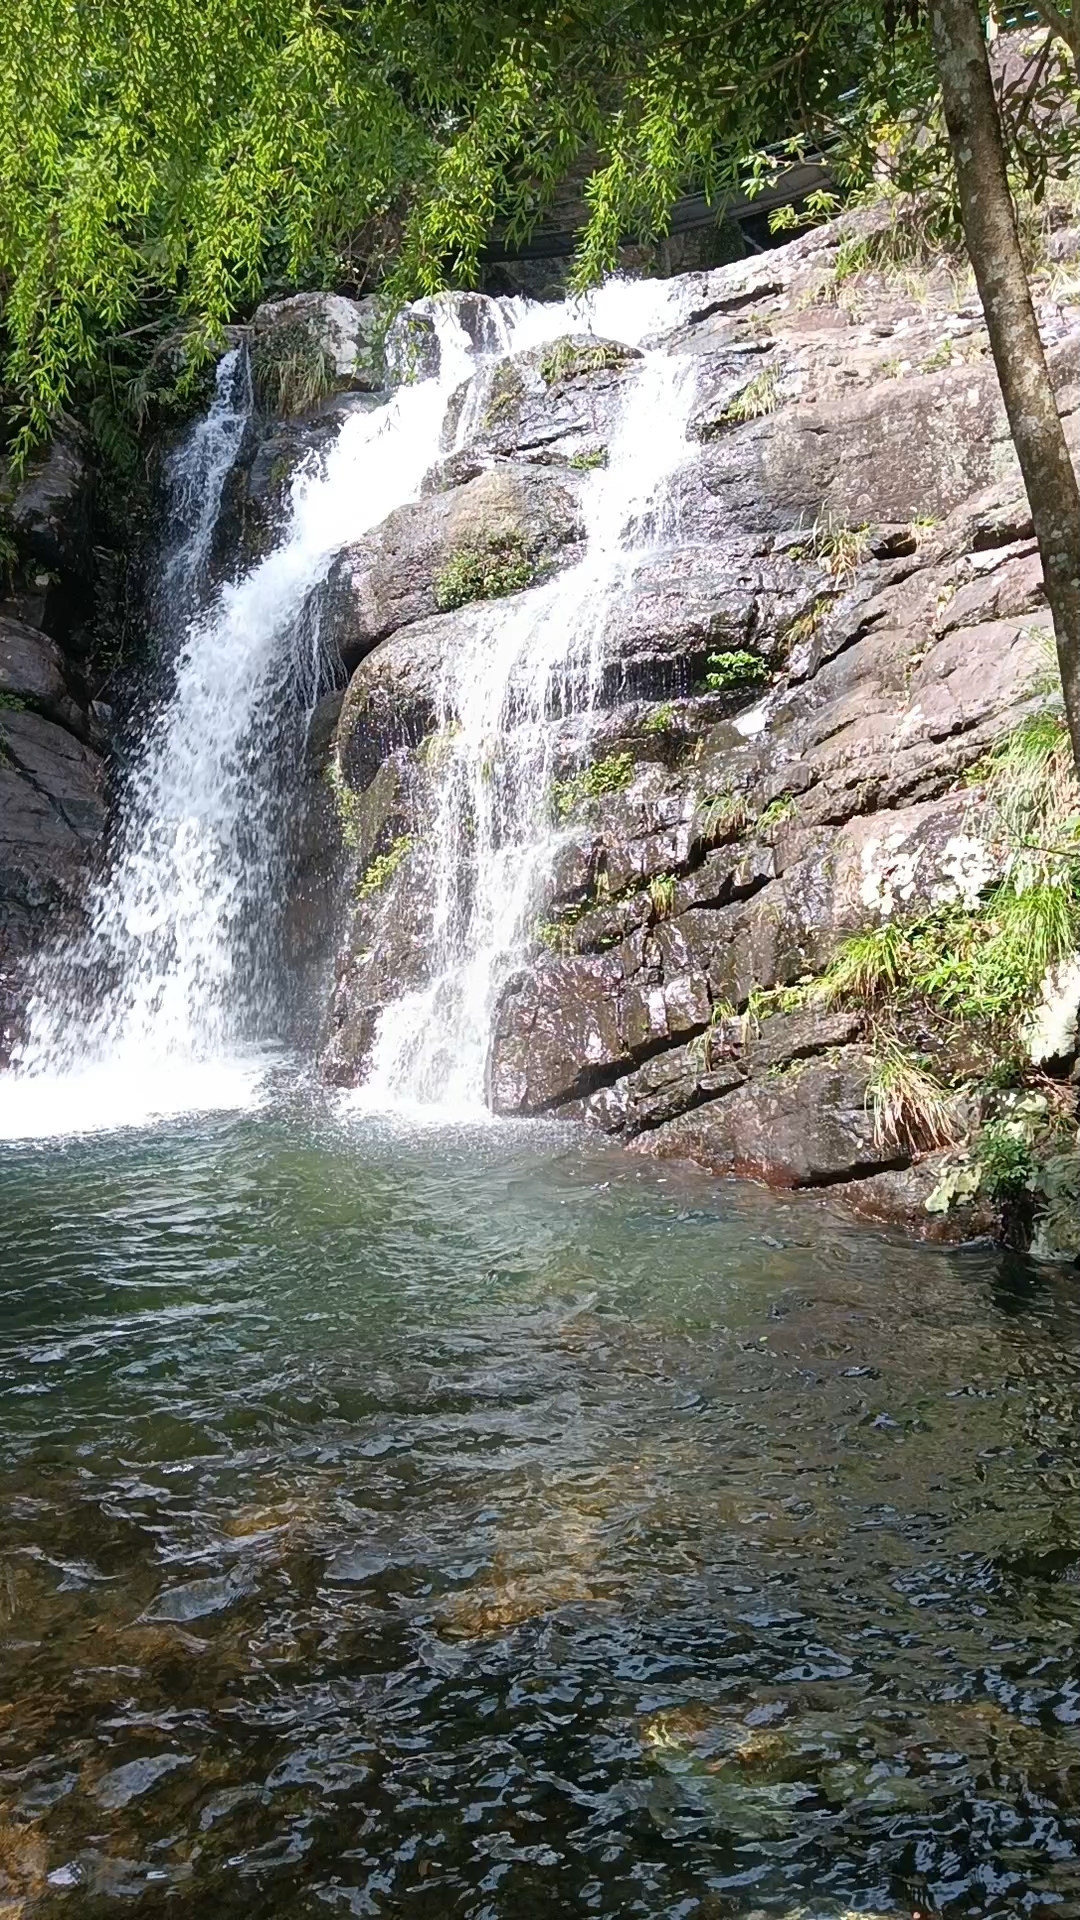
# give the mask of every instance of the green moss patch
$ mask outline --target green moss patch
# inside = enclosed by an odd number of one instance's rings
[[[556,817],[560,820],[569,820],[583,812],[590,803],[607,795],[624,790],[633,781],[634,765],[631,755],[624,753],[605,758],[563,780],[554,782],[551,791],[551,798]]]
[[[396,873],[413,848],[415,837],[407,832],[396,837],[389,848],[373,860],[357,883],[355,892],[357,901],[364,901],[372,897],[384,888]]]
[[[463,546],[451,554],[436,578],[434,590],[436,604],[440,611],[449,611],[472,602],[497,598],[525,589],[538,579],[540,570],[524,539],[518,534],[491,535],[481,546]]]

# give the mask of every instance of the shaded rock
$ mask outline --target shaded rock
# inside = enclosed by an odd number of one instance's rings
[[[9,512],[11,525],[21,548],[45,569],[76,574],[89,570],[91,554],[91,514],[92,474],[84,452],[76,438],[57,435],[15,490]]]
[[[102,764],[99,757],[59,726],[35,713],[0,708],[0,769],[14,770],[23,777],[28,792],[47,802],[59,832],[73,834],[78,842],[94,842],[103,827]],[[35,839],[26,843],[29,862],[48,868],[52,854]],[[8,819],[5,814],[0,829],[12,840]]]
[[[744,1075],[734,1062],[711,1063],[702,1045],[692,1043],[667,1050],[633,1073],[587,1097],[581,1104],[582,1117],[606,1131],[629,1139],[705,1101],[718,1097],[740,1085]]]
[[[436,323],[437,316],[451,319],[461,330],[473,348],[484,354],[495,354],[505,342],[505,327],[497,304],[483,294],[450,292],[417,301],[396,315],[386,337],[386,363],[390,378],[397,384],[438,377],[441,366],[441,350]]]
[[[14,710],[0,705],[0,1067],[5,1063],[25,999],[27,971],[35,952],[76,908],[104,825],[104,766],[96,754],[56,723],[35,712]]]
[[[748,1176],[781,1187],[829,1185],[859,1177],[904,1157],[875,1142],[873,1120],[865,1097],[871,1061],[856,1048],[845,1048],[832,1057],[796,1065],[775,1079],[747,1082],[726,1096],[689,1112],[640,1137],[634,1149],[654,1156],[693,1159],[716,1173]]]
[[[70,685],[71,669],[57,642],[44,633],[14,620],[0,616],[0,703],[9,713],[17,702],[32,708],[89,743],[95,732],[84,706],[74,698]]]
[[[709,1020],[710,998],[706,975],[678,930],[666,926],[635,931],[610,952],[549,961],[509,982],[503,993],[494,1021],[489,1060],[489,1100],[497,1113],[538,1113],[584,1094],[616,1075],[613,1071],[681,1036],[700,1031]]]
[[[829,1198],[863,1219],[895,1227],[916,1238],[930,1242],[949,1243],[998,1236],[1000,1209],[982,1195],[971,1201],[954,1203],[947,1213],[928,1212],[925,1205],[939,1180],[948,1154],[932,1152],[910,1166],[884,1170],[836,1188]]]
[[[818,1006],[786,1014],[777,1014],[765,1019],[746,1044],[745,1058],[748,1069],[759,1075],[785,1066],[792,1062],[845,1045],[858,1038],[865,1023],[861,1013],[848,1011],[829,1013]]]

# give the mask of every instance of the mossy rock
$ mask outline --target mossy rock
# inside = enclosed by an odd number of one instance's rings
[[[629,364],[642,358],[639,350],[624,343],[587,334],[563,336],[544,348],[538,358],[538,370],[545,385],[551,388],[589,379],[599,374],[623,370]]]

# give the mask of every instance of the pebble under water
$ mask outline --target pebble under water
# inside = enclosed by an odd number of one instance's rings
[[[823,1206],[645,1165],[556,1129],[394,1132],[290,1093],[260,1112],[0,1150],[5,1285],[0,1357],[0,1911],[6,1920],[157,1912],[208,1920],[363,1915],[499,1920],[582,1913],[612,1916],[1080,1915],[1080,1693],[1077,1682],[1080,1299],[1074,1278],[973,1249],[948,1255],[853,1231]]]

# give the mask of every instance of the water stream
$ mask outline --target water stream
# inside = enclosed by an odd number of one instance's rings
[[[638,558],[668,532],[666,482],[687,453],[686,424],[696,393],[691,362],[654,349],[634,374],[607,450],[607,466],[590,473],[581,493],[586,546],[582,560],[561,577],[514,598],[494,634],[483,623],[449,657],[439,690],[439,801],[431,838],[439,853],[431,915],[432,982],[422,991],[404,994],[383,1014],[360,1104],[374,1111],[427,1109],[456,1116],[483,1113],[488,1039],[498,992],[526,948],[540,886],[560,837],[548,800],[557,752],[567,753],[567,721],[575,723],[584,743],[600,690],[609,608]]]
[[[403,1133],[302,1100],[287,1089],[261,1112],[0,1150],[5,1279],[0,1368],[0,1896],[22,1920],[174,1915],[192,1920],[311,1920],[328,1915],[430,1919],[839,1920],[846,1912],[908,1920],[916,1908],[958,1920],[1061,1920],[1080,1911],[1080,1694],[1077,1687],[1080,1310],[1069,1276],[1012,1270],[995,1255],[898,1248],[841,1225],[816,1205],[669,1173],[536,1125]]]

